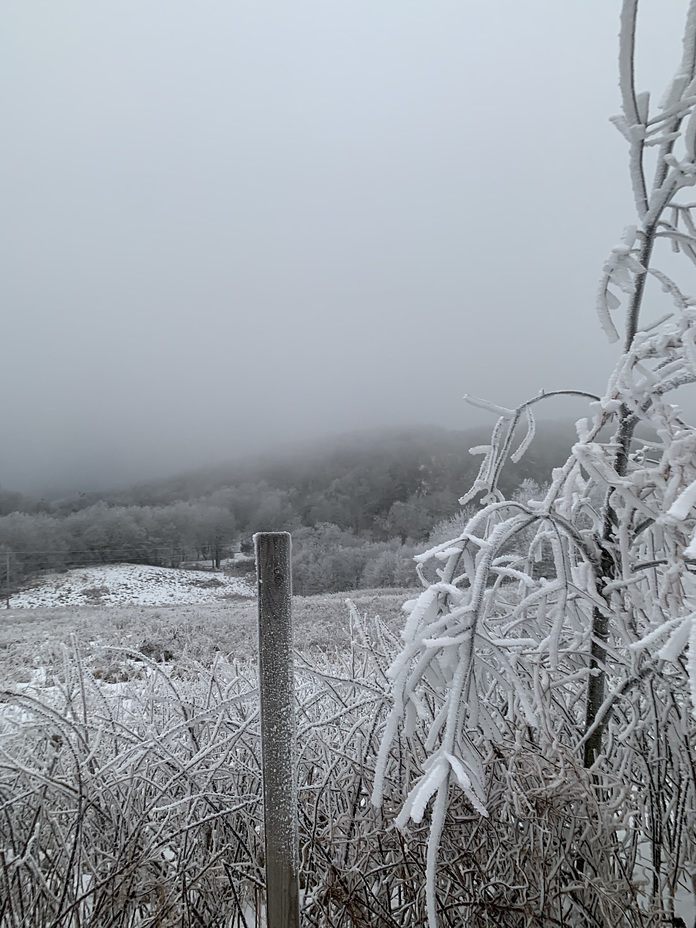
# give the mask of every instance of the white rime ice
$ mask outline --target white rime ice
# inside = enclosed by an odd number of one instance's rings
[[[606,819],[608,859],[629,834],[643,849],[623,859],[632,894],[625,905],[638,907],[625,925],[672,919],[676,889],[696,865],[696,848],[690,837],[696,817],[692,754],[696,710],[696,433],[674,400],[677,390],[696,381],[696,302],[674,278],[653,265],[663,243],[696,266],[696,206],[680,195],[696,182],[696,0],[689,2],[681,66],[656,116],[650,117],[650,95],[634,90],[634,62],[637,0],[623,0],[619,64],[623,112],[614,121],[628,142],[630,177],[638,216],[604,263],[597,306],[602,327],[611,341],[619,341],[618,310],[624,308],[622,351],[602,397],[576,390],[558,392],[588,398],[588,414],[577,422],[577,441],[564,465],[552,471],[547,487],[505,498],[499,479],[507,460],[519,461],[535,438],[533,407],[547,397],[544,393],[514,409],[469,396],[467,401],[498,416],[489,444],[470,449],[482,457],[478,476],[460,501],[480,506],[457,537],[430,549],[416,558],[424,592],[409,607],[401,651],[389,670],[391,706],[383,732],[372,795],[374,805],[383,805],[394,744],[402,737],[413,752],[409,767],[418,771],[394,820],[399,829],[424,820],[430,808],[430,833],[427,856],[427,909],[430,928],[437,928],[439,855],[448,808],[454,804],[459,814],[490,816],[496,758],[515,757],[515,763],[548,764],[547,795],[566,781],[569,769],[579,769],[587,790],[604,781],[606,791],[634,781]],[[685,783],[670,807],[669,829],[683,828],[668,854],[653,846],[647,812],[630,810],[652,800],[639,793],[645,772],[660,764],[662,792]],[[515,814],[522,823],[537,799],[520,796]],[[645,279],[649,273],[659,282],[664,296],[646,298]],[[667,315],[660,306],[646,325],[640,318],[660,298],[670,303]],[[417,751],[412,743],[416,721],[428,729]],[[527,433],[515,451],[514,430],[524,421]],[[647,149],[655,170],[652,185],[647,185]],[[578,913],[563,923],[580,925],[585,916]],[[651,852],[658,863],[647,880]]]

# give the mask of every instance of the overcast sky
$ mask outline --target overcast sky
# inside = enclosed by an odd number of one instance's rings
[[[545,389],[572,387],[601,391],[618,353],[599,329],[594,304],[602,262],[634,215],[623,140],[607,119],[618,111],[617,62],[618,0],[5,0],[0,5],[0,307],[0,481],[5,488],[35,488],[60,483],[89,486],[171,472],[289,439],[372,426],[430,422],[458,429],[480,420],[461,399],[468,391],[511,406]],[[638,89],[661,90],[677,64],[686,1],[643,0]]]

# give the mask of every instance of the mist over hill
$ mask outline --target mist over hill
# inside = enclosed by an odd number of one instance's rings
[[[360,430],[308,441],[284,444],[262,453],[251,454],[228,462],[188,470],[171,475],[109,490],[88,490],[52,499],[50,506],[60,511],[81,509],[100,501],[113,505],[151,506],[200,499],[222,490],[260,483],[272,489],[292,492],[310,522],[319,518],[322,505],[331,510],[325,496],[334,501],[353,492],[371,509],[382,489],[382,501],[391,497],[393,501],[411,493],[421,496],[445,490],[461,495],[467,490],[479,467],[480,458],[470,454],[470,448],[487,444],[492,433],[488,426],[453,431],[433,424],[400,428]],[[517,486],[526,478],[542,481],[548,477],[550,469],[563,461],[576,438],[573,423],[559,420],[538,423],[534,442],[518,465],[508,464],[500,485],[506,491]],[[357,515],[358,503],[349,507]]]
[[[416,428],[361,432],[287,448],[224,465],[202,469],[105,493],[84,493],[53,500],[38,500],[8,491],[0,491],[0,553],[5,555],[13,589],[38,572],[86,565],[128,562],[170,567],[205,560],[215,567],[236,550],[249,552],[254,531],[292,531],[294,546],[294,572],[298,591],[306,594],[364,587],[405,586],[414,581],[413,554],[461,512],[459,500],[476,478],[481,458],[468,452],[471,447],[486,444],[491,434],[488,430],[451,431],[434,426]],[[531,485],[547,482],[553,467],[564,461],[575,435],[569,423],[540,423],[534,442],[519,463],[507,466],[500,480],[501,490],[511,494],[526,481]]]

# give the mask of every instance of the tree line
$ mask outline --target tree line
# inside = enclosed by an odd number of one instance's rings
[[[407,586],[416,582],[412,555],[430,539],[436,526],[458,511],[458,497],[469,487],[478,463],[467,451],[478,435],[441,429],[417,429],[385,436],[347,440],[322,448],[280,456],[271,461],[248,461],[226,471],[205,471],[129,488],[100,498],[89,494],[53,501],[35,500],[0,490],[0,551],[15,587],[37,572],[95,564],[129,562],[174,567],[207,559],[215,567],[236,549],[250,553],[254,531],[289,531],[293,533],[295,588],[303,595],[362,587]],[[563,454],[565,431],[552,427],[540,459],[506,475],[510,488],[548,468],[548,461]]]

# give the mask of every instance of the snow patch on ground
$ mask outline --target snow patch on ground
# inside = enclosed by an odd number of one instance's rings
[[[72,570],[65,573],[48,575],[29,589],[13,595],[10,604],[12,608],[71,607],[90,605],[118,606],[123,605],[158,606],[171,605],[211,605],[238,597],[253,598],[256,594],[255,583],[249,579],[229,576],[222,572],[167,568],[143,565],[119,564],[86,567]]]

